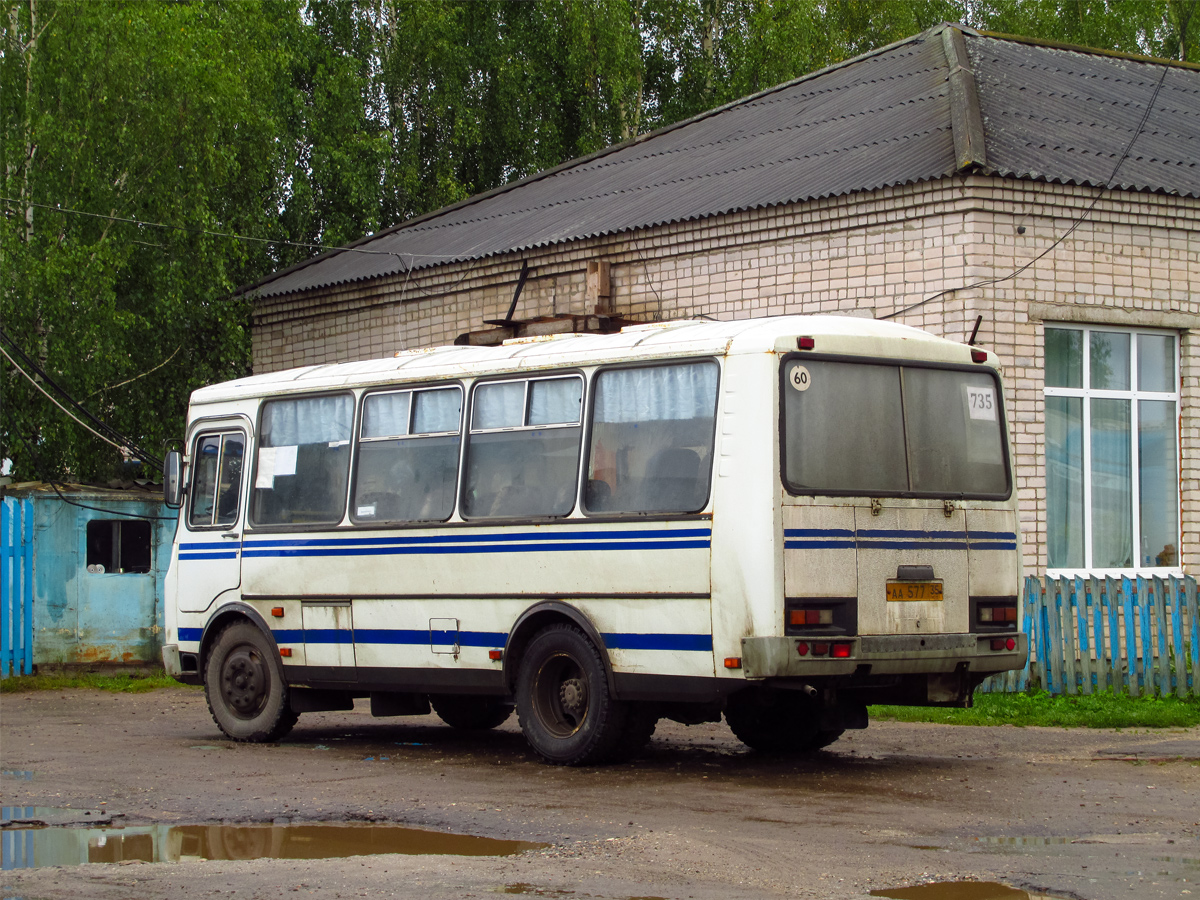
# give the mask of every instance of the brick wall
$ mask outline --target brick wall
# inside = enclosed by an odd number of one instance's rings
[[[443,265],[354,285],[259,301],[254,316],[255,371],[383,356],[401,349],[450,343],[459,334],[506,314],[524,258],[531,272],[516,309],[517,318],[586,311],[586,265],[590,259],[610,262],[613,310],[645,320],[698,316],[737,318],[789,313],[852,312],[884,317],[913,306],[893,320],[965,341],[979,313],[984,316],[978,340],[1000,354],[1005,364],[1028,571],[1045,571],[1043,323],[1059,321],[1169,328],[1181,333],[1183,565],[1191,573],[1200,568],[1200,201],[1154,194],[1113,192],[1101,198],[1073,234],[1062,237],[1095,200],[1094,189],[971,175],[669,225],[468,263]],[[1015,277],[981,287],[963,287],[1018,271]]]

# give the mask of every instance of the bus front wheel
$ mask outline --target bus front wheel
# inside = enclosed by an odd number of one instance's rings
[[[600,652],[576,625],[561,623],[549,626],[536,634],[525,649],[518,671],[516,698],[519,723],[529,744],[546,762],[558,765],[586,765],[607,761],[619,753],[629,714],[628,707],[611,696]]]
[[[205,669],[205,693],[211,715],[222,732],[235,741],[268,742],[277,740],[289,732],[298,719],[298,714],[291,710],[281,664],[274,643],[255,625],[243,621],[226,626],[218,635],[210,651]]]

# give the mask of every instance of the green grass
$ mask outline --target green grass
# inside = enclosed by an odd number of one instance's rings
[[[0,694],[35,691],[75,689],[98,689],[112,692],[133,693],[142,693],[167,688],[186,688],[160,670],[151,674],[139,673],[48,672],[44,674],[8,676],[0,680]]]
[[[962,709],[888,706],[873,706],[868,709],[871,719],[980,726],[999,725],[1104,728],[1138,728],[1191,727],[1200,724],[1200,699],[1193,698],[1155,697],[1134,698],[1110,693],[1070,696],[1040,692],[1033,694],[976,693],[972,709]]]

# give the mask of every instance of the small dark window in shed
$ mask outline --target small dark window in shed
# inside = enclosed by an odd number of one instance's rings
[[[136,520],[92,520],[87,523],[87,539],[86,562],[88,571],[95,573],[128,574],[140,574],[149,573],[151,568],[151,526],[148,521]]]

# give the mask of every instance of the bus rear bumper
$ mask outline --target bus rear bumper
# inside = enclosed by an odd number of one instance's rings
[[[845,675],[874,676],[947,673],[960,671],[963,662],[970,673],[984,676],[1024,667],[1028,654],[1028,639],[1024,633],[1001,634],[872,635],[818,640],[824,643],[850,644],[849,657],[811,656],[815,639],[790,637],[751,637],[742,639],[742,669],[746,679],[785,678],[810,678]],[[992,650],[995,638],[1014,638],[1014,649]],[[807,645],[808,654],[802,656],[797,648],[802,643]]]

